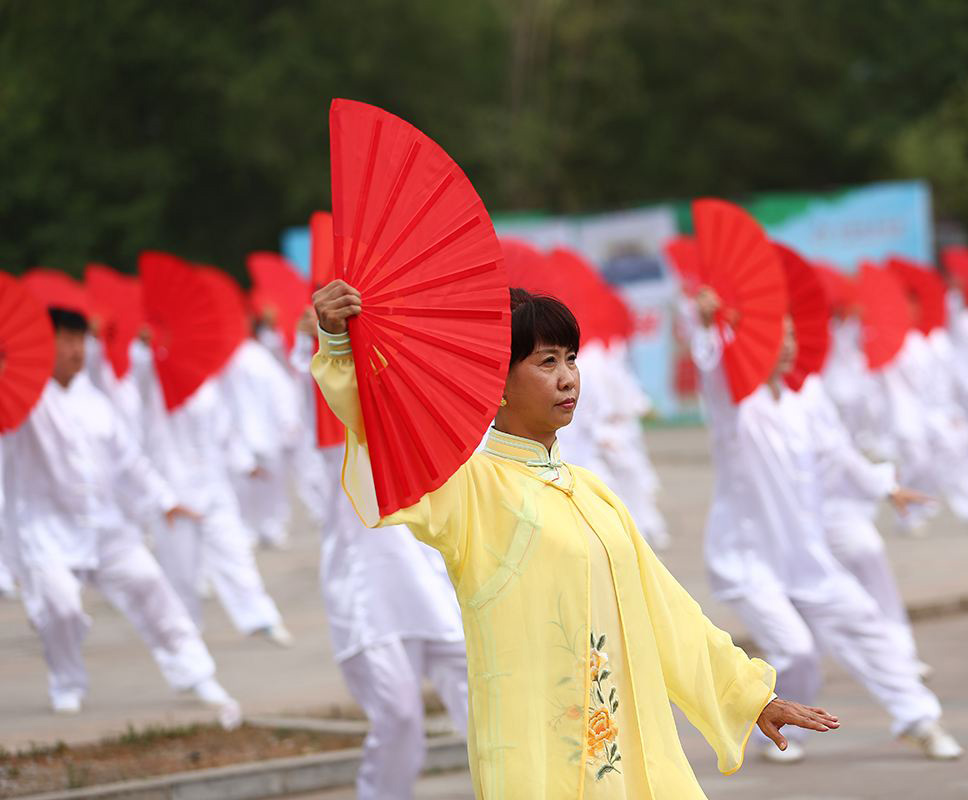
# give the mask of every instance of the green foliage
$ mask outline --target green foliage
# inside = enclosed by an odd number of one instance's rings
[[[281,228],[304,223],[312,210],[329,206],[327,103],[338,95],[384,105],[430,133],[463,165],[490,208],[583,211],[707,193],[734,195],[765,189],[814,189],[897,176],[924,175],[937,184],[940,211],[964,215],[968,205],[960,188],[968,171],[968,88],[961,77],[968,58],[968,5],[945,0],[844,2],[840,0],[738,0],[724,4],[698,0],[418,0],[355,0],[351,4],[317,0],[209,0],[205,2],[129,0],[58,1],[0,0],[0,267],[17,271],[39,263],[77,271],[94,259],[133,271],[139,250],[158,247],[241,274],[245,253],[276,246]]]

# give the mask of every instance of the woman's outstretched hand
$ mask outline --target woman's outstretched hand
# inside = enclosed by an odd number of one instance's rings
[[[787,740],[779,731],[785,724],[823,732],[839,728],[839,719],[820,708],[810,707],[776,698],[765,707],[757,721],[760,730],[782,750],[787,749]]]
[[[347,329],[347,318],[360,314],[362,307],[361,295],[357,290],[341,280],[335,280],[313,293],[312,302],[319,325],[323,330],[333,334],[342,333]]]

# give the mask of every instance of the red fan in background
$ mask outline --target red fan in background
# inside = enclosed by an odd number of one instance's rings
[[[301,316],[308,307],[309,285],[293,266],[279,254],[268,252],[254,252],[247,257],[247,267],[253,286],[250,296],[255,313],[262,318],[268,312],[273,318],[273,325],[283,337],[287,351],[292,349],[297,325]]]
[[[136,277],[124,275],[106,266],[92,264],[85,269],[85,283],[94,313],[100,317],[100,328],[98,332],[104,343],[106,355],[117,378],[124,378],[130,366],[129,346],[144,324],[143,302],[140,283]]]
[[[797,346],[797,358],[792,368],[783,378],[791,389],[798,392],[808,375],[820,372],[826,359],[830,344],[830,316],[827,299],[823,286],[815,270],[794,251],[786,246],[774,243],[780,258],[786,280],[789,312],[793,322]]]
[[[675,268],[685,291],[690,295],[694,295],[701,286],[700,272],[701,272],[699,251],[697,243],[691,237],[683,236],[677,236],[667,242],[664,248],[664,252]]]
[[[188,399],[204,382],[223,367],[237,339],[225,317],[224,306],[219,303],[211,281],[206,279],[187,263],[169,254],[158,252],[144,252],[139,259],[139,272],[141,277],[145,318],[152,331],[151,344],[155,365],[168,411],[174,410]]]
[[[936,328],[944,327],[947,315],[946,288],[941,277],[932,266],[922,265],[897,257],[891,257],[887,263],[887,269],[897,276],[914,307],[913,315],[916,327],[926,335]]]
[[[54,335],[50,320],[45,308],[35,295],[9,274],[0,273],[0,434],[16,429],[24,421],[39,398],[52,373],[55,357]]]
[[[54,307],[77,312],[86,317],[90,316],[91,311],[89,299],[83,285],[63,272],[47,268],[33,268],[21,277],[21,284],[48,308]]]
[[[325,286],[334,279],[335,273],[333,257],[332,216],[325,212],[314,212],[310,219],[311,255],[310,271],[312,288],[319,288]],[[316,439],[318,448],[332,447],[343,443],[345,439],[345,429],[342,423],[329,407],[321,392],[317,390],[314,394],[315,399]]]
[[[529,292],[546,294],[556,296],[561,287],[556,284],[546,255],[528,243],[511,238],[501,237],[500,243],[504,257],[505,270],[511,287],[524,289]]]
[[[835,314],[850,314],[856,308],[858,301],[856,284],[850,277],[839,270],[825,264],[814,263],[813,267],[822,286],[831,312]]]
[[[211,288],[219,310],[220,319],[224,329],[223,350],[223,364],[227,362],[238,347],[249,337],[251,330],[250,318],[245,295],[240,285],[226,272],[216,267],[204,265],[195,265],[196,272]]]
[[[333,261],[333,222],[331,213],[318,211],[311,215],[309,224],[310,232],[311,262],[310,272],[312,292],[324,286],[335,278],[335,267]]]
[[[734,205],[718,199],[703,199],[693,202],[693,215],[699,254],[699,276],[702,286],[713,288],[722,303],[716,319],[724,335],[724,366],[733,401],[737,403],[765,382],[775,367],[782,343],[782,321],[787,309],[787,296],[784,276],[776,252],[759,225],[748,213]]]
[[[635,325],[633,315],[622,298],[604,279],[596,268],[575,251],[564,248],[555,248],[548,256],[556,281],[566,289],[561,299],[574,309],[582,328],[582,338],[586,341],[599,340],[607,344],[613,339],[627,339],[633,334]]]
[[[901,283],[891,272],[868,263],[863,263],[859,274],[858,293],[861,306],[862,344],[870,370],[879,370],[891,362],[901,349],[908,331],[913,327],[913,318],[910,306]]]
[[[576,252],[565,248],[557,248],[547,255],[527,244],[516,240],[501,239],[509,282],[512,286],[553,296],[565,303],[574,314],[579,323],[583,343],[598,340],[607,343],[614,338],[628,338],[634,332],[634,319],[626,303],[591,264]]]
[[[362,292],[362,313],[349,322],[362,411],[380,514],[385,515],[416,502],[421,496],[443,484],[471,455],[496,414],[509,362],[510,318],[508,288],[501,248],[483,204],[464,173],[436,143],[405,121],[377,107],[337,98],[330,109],[335,274]]]
[[[956,285],[961,289],[965,303],[968,304],[968,248],[957,246],[948,246],[942,253],[942,262]]]

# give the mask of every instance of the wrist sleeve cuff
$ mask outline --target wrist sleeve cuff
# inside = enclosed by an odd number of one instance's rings
[[[318,326],[317,327],[319,346],[319,352],[324,356],[331,358],[349,358],[353,354],[350,345],[350,339],[348,331],[335,334],[328,332]]]

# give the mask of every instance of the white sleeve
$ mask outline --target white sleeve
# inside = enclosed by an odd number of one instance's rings
[[[875,464],[865,457],[855,446],[834,405],[818,383],[805,385],[803,390],[809,415],[811,433],[815,444],[820,474],[839,475],[838,488],[842,493],[859,499],[876,501],[885,498],[898,488],[895,467],[889,463]]]
[[[114,469],[117,501],[131,515],[140,520],[147,521],[174,508],[178,503],[173,490],[144,454],[129,429],[115,417],[110,442],[110,447]]]

